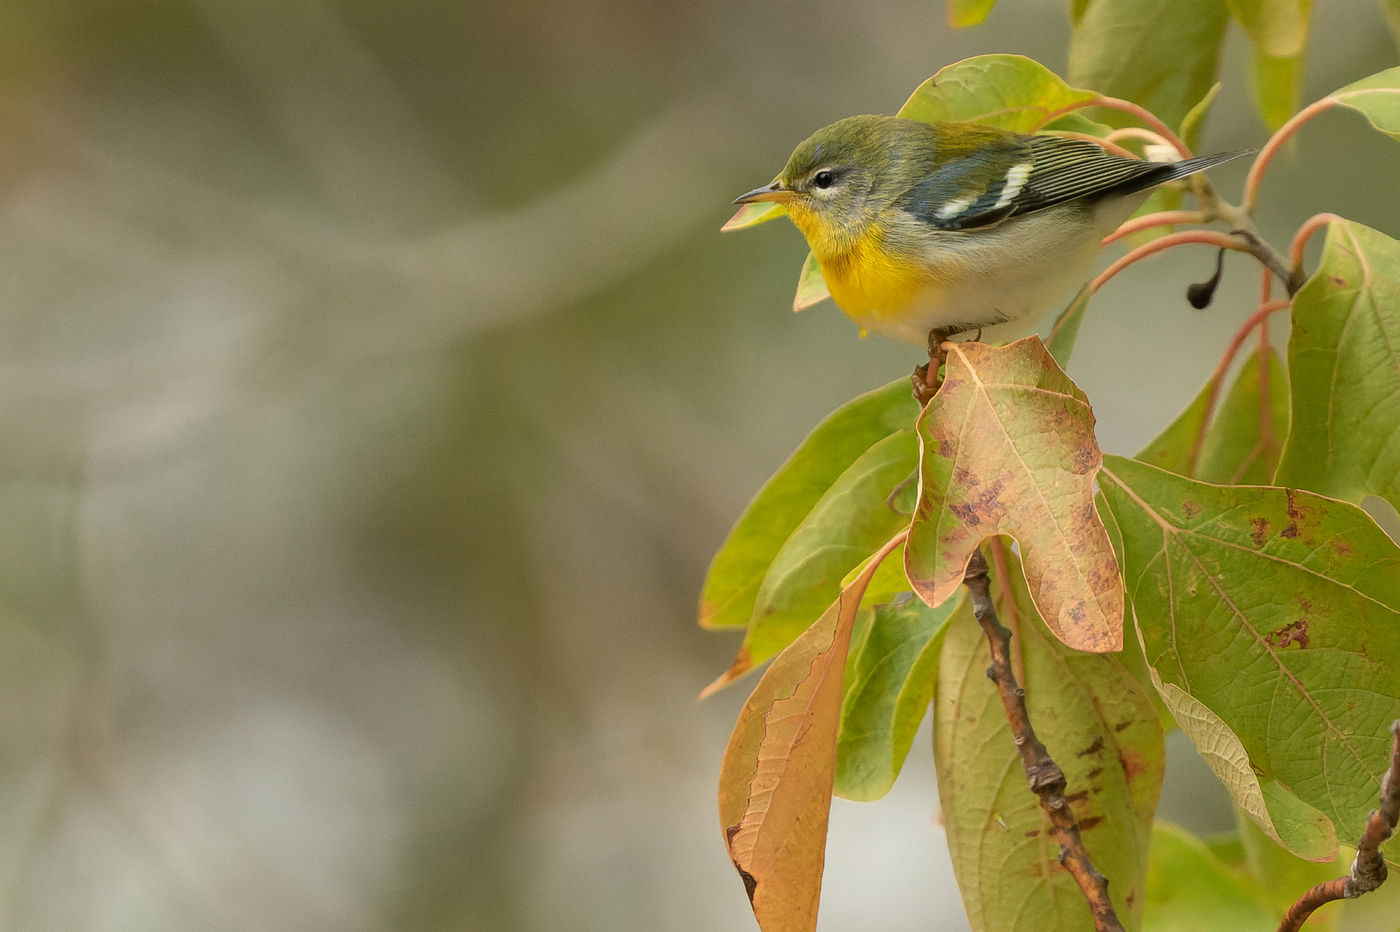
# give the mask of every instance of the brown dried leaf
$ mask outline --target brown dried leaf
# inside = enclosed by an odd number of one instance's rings
[[[816,927],[847,653],[857,608],[880,560],[873,560],[819,619],[775,658],[742,708],[722,762],[719,795],[720,818],[730,856],[744,883],[762,932],[809,932]],[[903,540],[902,532],[880,551],[885,555]]]

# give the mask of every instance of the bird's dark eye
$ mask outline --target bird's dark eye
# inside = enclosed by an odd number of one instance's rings
[[[835,183],[836,177],[835,173],[830,170],[820,170],[813,176],[812,183],[815,188],[822,189],[826,189],[831,187]]]

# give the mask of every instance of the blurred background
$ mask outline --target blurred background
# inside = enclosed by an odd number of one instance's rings
[[[1024,52],[1062,72],[1070,30],[1063,0],[1004,0],[982,28],[954,33],[933,0],[851,3],[445,0],[11,0],[0,8],[0,898],[0,927],[27,930],[739,930],[753,925],[717,828],[713,786],[744,685],[699,705],[694,695],[729,663],[739,639],[696,629],[693,608],[708,559],[749,497],[822,415],[852,396],[910,371],[918,353],[857,334],[829,303],[795,316],[788,307],[805,245],[786,223],[720,236],[732,197],[771,178],[800,137],[848,113],[892,111],[937,67],[979,52]],[[1071,371],[1096,404],[1103,447],[1131,454],[1193,396],[1254,301],[1255,272],[1232,255],[1216,305],[1193,313],[1181,289],[1211,273],[1213,254],[1180,250],[1116,279],[1091,309]],[[876,804],[835,803],[822,929],[964,929],[948,866],[924,738],[892,795]],[[1318,209],[1400,233],[1399,199],[1367,185],[1400,176],[1400,148],[1340,111],[1315,122],[1270,173],[1261,220],[1275,244]],[[1396,62],[1395,45],[1369,1],[1317,0],[1306,100]],[[1245,39],[1233,34],[1203,150],[1258,146],[1267,134],[1248,104]],[[1177,742],[1163,811],[1199,832],[1231,824],[1224,794]],[[1212,176],[1234,197],[1246,166],[1230,164]]]

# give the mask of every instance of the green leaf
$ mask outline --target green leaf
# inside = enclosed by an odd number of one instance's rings
[[[1137,460],[1180,475],[1190,476],[1194,471],[1193,451],[1201,433],[1205,428],[1214,383],[1208,380],[1206,384],[1185,409],[1137,454]]]
[[[1248,751],[1227,723],[1207,706],[1173,683],[1164,682],[1149,664],[1148,675],[1172,719],[1190,739],[1202,758],[1242,810],[1272,839],[1300,856],[1316,860],[1329,860],[1337,851],[1337,838],[1331,822],[1325,816],[1284,789],[1276,781],[1260,777],[1251,763]]]
[[[1244,859],[1251,876],[1262,882],[1264,895],[1278,916],[1282,915],[1302,891],[1347,872],[1349,868],[1349,859],[1344,862],[1341,857],[1330,862],[1314,862],[1299,858],[1282,848],[1241,811],[1237,810],[1238,837],[1241,843]],[[1307,926],[1310,932],[1322,932],[1335,927],[1340,910],[1322,910],[1310,917]]]
[[[1329,226],[1320,266],[1295,297],[1289,352],[1293,420],[1278,472],[1277,483],[1300,486],[1359,504],[1369,493],[1400,507],[1400,311],[1400,242],[1359,224],[1337,220]]]
[[[1237,738],[1266,798],[1281,791],[1315,809],[1349,834],[1362,824],[1374,802],[1389,756],[1388,726],[1400,710],[1400,550],[1359,507],[1303,491],[1264,487],[1225,487],[1196,482],[1132,460],[1106,456],[1099,484],[1122,534],[1124,575],[1150,668],[1169,687],[1162,695],[1185,732],[1197,737],[1172,702],[1191,697]],[[1295,853],[1314,858],[1331,853],[1295,849]],[[1247,809],[1258,802],[1242,800],[1232,785],[1237,801]]]
[[[799,276],[799,280],[793,303],[793,312],[798,312],[830,298],[831,296],[824,279],[819,263],[814,254],[809,251],[805,259]]]
[[[1393,67],[1346,86],[1330,95],[1332,99],[1363,114],[1374,127],[1395,139],[1400,140],[1400,67]]]
[[[1089,304],[1093,294],[1086,283],[1054,321],[1051,331],[1044,344],[1061,368],[1067,366]]]
[[[1055,74],[1030,58],[1018,55],[999,54],[974,57],[946,66],[918,87],[898,112],[899,116],[930,122],[957,121],[976,121],[1020,132],[1031,132],[1044,126],[1051,114],[1064,108],[1094,99],[1095,93],[1071,87]]]
[[[984,21],[995,4],[996,0],[948,0],[948,23],[953,28],[965,28],[978,25]]]
[[[1271,480],[1278,461],[1282,437],[1288,422],[1288,389],[1279,357],[1270,346],[1264,353],[1267,382],[1260,378],[1260,353],[1251,353],[1225,398],[1219,403],[1202,439],[1203,425],[1215,384],[1211,379],[1182,413],[1137,455],[1138,460],[1178,474],[1222,484],[1263,484]]]
[[[887,793],[901,769],[913,739],[934,694],[939,655],[950,616],[966,609],[966,598],[953,599],[936,609],[928,607],[922,600],[910,597],[898,604],[881,605],[863,612],[853,639],[846,676],[847,686],[842,708],[836,770],[835,793],[851,800],[874,800]]]
[[[1229,0],[1230,9],[1241,24],[1255,47],[1265,54],[1276,57],[1296,56],[1302,53],[1307,39],[1311,0]]]
[[[1269,130],[1277,130],[1292,117],[1301,99],[1304,59],[1302,53],[1286,56],[1272,56],[1256,48],[1252,59],[1251,92],[1257,109]]]
[[[821,422],[762,488],[743,513],[713,559],[702,590],[699,615],[700,625],[711,628],[746,627],[750,622],[759,587],[779,549],[831,486],[869,447],[898,430],[912,425],[920,409],[913,399],[907,379],[900,379],[848,402]]]
[[[1381,11],[1393,37],[1400,45],[1400,0],[1378,0]]]
[[[1198,102],[1183,116],[1178,135],[1189,145],[1194,147],[1199,138],[1204,122],[1215,99],[1222,86],[1220,82],[1216,82]]]
[[[916,470],[919,451],[912,430],[895,431],[866,450],[830,485],[773,557],[754,600],[753,615],[741,649],[731,667],[706,690],[719,689],[779,652],[808,627],[840,591],[843,577],[869,557],[883,543],[909,523],[909,517],[890,508],[886,500]]]
[[[934,749],[941,806],[954,871],[972,929],[998,932],[1080,930],[1092,927],[1087,905],[1073,880],[1058,862],[1059,846],[1047,816],[1031,793],[996,689],[985,674],[990,656],[981,628],[961,612],[951,620],[940,660],[935,705]],[[1000,620],[1015,632],[1010,645],[1032,724],[1069,781],[1066,793],[1095,866],[1109,878],[1108,891],[1126,928],[1136,928],[1141,919],[1151,822],[1162,782],[1163,736],[1147,696],[1116,655],[1081,653],[1062,646],[1037,620],[1023,578],[1003,552],[992,552],[992,587]]]
[[[1152,851],[1147,883],[1147,901],[1143,932],[1195,932],[1199,930],[1233,928],[1245,930],[1274,928],[1281,916],[1268,906],[1266,889],[1255,879],[1232,869],[1212,854],[1206,844],[1181,828],[1159,820],[1152,833]]]
[[[1260,352],[1251,353],[1222,402],[1204,439],[1194,477],[1217,484],[1264,484],[1270,481],[1277,467],[1289,417],[1288,387],[1281,362],[1271,346],[1263,352],[1265,378],[1261,378]]]
[[[915,591],[931,605],[939,605],[959,588],[970,555],[986,537],[1004,533],[1016,537],[1040,615],[1056,636],[1075,649],[1112,652],[1122,648],[1123,588],[1112,547],[1093,503],[1093,481],[1101,456],[1093,432],[1094,416],[1082,391],[1058,368],[1040,341],[1033,336],[1000,348],[974,343],[951,344],[943,384],[918,420],[920,447],[920,498],[906,547],[905,567]]]
[[[1217,0],[1091,0],[1074,27],[1069,54],[1069,83],[1140,103],[1170,125],[1177,125],[1216,81],[1217,65],[1228,19],[1228,8]],[[1113,117],[1120,123],[1128,120],[1124,115]]]

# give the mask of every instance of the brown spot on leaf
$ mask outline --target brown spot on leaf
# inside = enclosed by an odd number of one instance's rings
[[[1086,443],[1077,447],[1071,454],[1069,465],[1071,472],[1077,475],[1083,475],[1096,469],[1100,462],[1100,456],[1098,450]]]
[[[1033,838],[1039,836],[1041,833],[1039,829],[1032,829],[1024,833],[1024,837],[1029,838]]]
[[[1068,803],[1073,804],[1079,803],[1088,799],[1089,795],[1089,790],[1082,790],[1071,794],[1067,794],[1063,797]]]
[[[1300,533],[1299,522],[1307,520],[1312,510],[1298,504],[1296,491],[1292,489],[1285,489],[1286,501],[1286,510],[1289,520],[1287,526],[1280,532],[1281,536],[1290,539],[1297,538]]]
[[[1104,747],[1104,740],[1102,736],[1097,736],[1091,744],[1084,749],[1078,752],[1078,756],[1084,757],[1100,753]]]
[[[1266,641],[1272,646],[1278,649],[1284,649],[1295,645],[1300,649],[1305,649],[1309,646],[1308,621],[1302,617],[1295,621],[1272,632],[1266,636]]]
[[[1113,725],[1113,729],[1115,733],[1120,733],[1135,724],[1133,720],[1126,720],[1121,722],[1120,722]]]
[[[1182,509],[1186,517],[1189,519],[1193,518],[1202,511],[1202,507],[1193,501],[1189,500],[1185,500],[1182,504]]]
[[[1000,496],[1004,483],[999,479],[973,494],[973,489],[978,488],[975,483],[969,486],[968,493],[961,502],[948,502],[948,509],[959,521],[966,525],[975,526],[984,523],[995,525],[1006,511],[1000,500]]]
[[[1129,750],[1122,750],[1117,757],[1126,779],[1130,782],[1146,774],[1148,770],[1146,760],[1140,752]]]
[[[1329,277],[1332,283],[1339,288],[1343,288],[1347,287],[1348,283],[1344,277],[1337,275],[1331,275]]]
[[[1086,781],[1092,781],[1100,775],[1103,771],[1103,767],[1099,766],[1092,769],[1085,774]]]
[[[1260,516],[1251,519],[1251,538],[1256,548],[1262,548],[1268,537],[1270,527],[1270,523],[1267,518]]]
[[[1347,542],[1338,538],[1334,538],[1330,543],[1331,547],[1338,556],[1343,557],[1348,557],[1353,554],[1353,550]]]
[[[1104,816],[1100,815],[1088,816],[1079,820],[1079,827],[1081,831],[1086,831],[1094,827],[1104,821]]]

